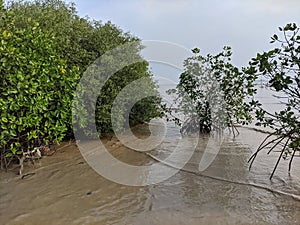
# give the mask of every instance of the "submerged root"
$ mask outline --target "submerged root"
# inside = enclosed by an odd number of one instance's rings
[[[179,168],[174,165],[170,163],[167,163],[161,160],[155,156],[149,153],[144,153],[154,160],[163,164],[169,167],[180,170],[181,171],[194,174],[198,176],[200,176],[216,180],[223,182],[231,183],[241,185],[250,186],[268,191],[274,194],[282,195],[290,197],[297,201],[300,201],[300,196],[295,194],[287,193],[283,191],[273,189],[267,186],[265,186],[249,182],[245,182],[239,181],[229,180],[221,177],[217,177],[204,174],[196,171],[192,171],[187,169],[181,168]]]

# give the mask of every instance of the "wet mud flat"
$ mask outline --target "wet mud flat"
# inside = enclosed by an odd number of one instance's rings
[[[227,135],[217,156],[211,165],[203,173],[197,170],[200,159],[207,142],[206,137],[200,138],[197,149],[189,162],[172,177],[160,183],[143,187],[134,187],[122,185],[108,180],[96,173],[87,163],[82,156],[75,143],[62,148],[52,156],[41,159],[34,169],[31,165],[24,168],[24,173],[34,173],[22,179],[13,172],[0,172],[0,224],[167,224],[296,224],[300,224],[300,161],[297,156],[290,176],[287,171],[288,161],[282,161],[273,179],[269,179],[270,174],[277,159],[278,154],[268,155],[264,151],[249,171],[247,161],[259,144],[265,138],[265,134],[249,129],[240,128],[240,135],[235,138],[230,134]],[[176,144],[179,138],[176,132],[171,130],[161,145],[147,154],[129,149],[121,144],[116,137],[103,140],[110,153],[119,160],[129,164],[138,166],[155,164],[157,160],[166,158]],[[139,127],[136,131],[142,136],[147,136],[147,128]],[[165,166],[170,168],[173,164]]]

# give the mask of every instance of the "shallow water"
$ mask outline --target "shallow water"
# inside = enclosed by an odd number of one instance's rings
[[[271,182],[269,177],[277,159],[278,154],[267,156],[263,151],[249,172],[247,161],[266,135],[250,129],[239,128],[241,134],[234,138],[232,134],[226,134],[219,153],[211,165],[203,172],[198,172],[199,161],[207,144],[208,137],[202,136],[192,158],[186,166],[169,179],[158,184],[142,187],[133,187],[117,184],[102,177],[89,167],[83,158],[75,144],[63,148],[54,155],[40,160],[39,165],[34,169],[29,166],[25,167],[25,173],[34,172],[34,175],[21,179],[12,172],[6,173],[1,173],[0,194],[0,218],[1,224],[145,224],[278,224],[300,224],[300,166],[299,157],[295,158],[294,164],[290,177],[287,170],[288,161],[282,161]],[[167,157],[180,138],[178,131],[174,126],[170,128],[163,143],[148,154],[133,151],[121,145],[115,137],[110,140],[104,140],[111,154],[120,160],[133,165],[150,165],[157,163],[156,159],[163,159]],[[135,131],[140,137],[147,136],[148,128],[140,125]],[[160,170],[162,174],[172,167],[176,168],[176,163],[170,163]]]

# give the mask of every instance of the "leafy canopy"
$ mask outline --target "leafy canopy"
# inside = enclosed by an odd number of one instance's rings
[[[57,51],[55,39],[50,33],[42,30],[37,22],[28,17],[27,21],[28,29],[21,29],[15,26],[14,13],[10,11],[2,11],[2,19],[0,22],[0,75],[2,81],[0,85],[0,99],[1,117],[0,124],[1,128],[0,133],[0,148],[11,150],[6,156],[20,154],[24,151],[35,146],[38,140],[48,143],[54,140],[59,141],[63,139],[71,125],[71,118],[68,109],[70,108],[74,90],[79,79],[78,67],[72,67],[71,69]]]
[[[139,39],[123,31],[110,22],[104,24],[100,21],[92,20],[78,16],[74,3],[69,4],[61,0],[37,0],[33,1],[13,1],[1,6],[0,11],[0,74],[2,82],[0,86],[0,106],[1,110],[0,127],[0,138],[1,160],[4,155],[8,156],[19,154],[41,144],[46,144],[54,140],[60,141],[67,135],[72,134],[72,125],[71,121],[73,96],[78,83],[84,71],[99,57],[117,47],[126,43],[136,42],[137,44],[130,57],[137,55],[142,47]],[[122,88],[134,80],[144,77],[150,78],[148,88],[153,90],[157,87],[148,70],[148,63],[144,61],[124,68],[113,75],[99,94],[96,105],[96,120],[99,136],[111,130],[111,109],[113,101]],[[130,115],[130,123],[133,124],[149,120],[155,116],[160,116],[159,106],[160,98],[151,97],[140,101],[132,109]],[[90,121],[84,121],[87,116],[89,112],[82,107],[83,121],[76,120],[74,122],[86,127]],[[124,118],[120,118],[119,127],[126,122]],[[91,90],[87,89],[85,94],[89,97]],[[90,82],[102,82],[102,79],[94,80]],[[113,66],[109,61],[107,66]],[[124,99],[125,104],[129,99]]]
[[[250,62],[252,74],[256,76],[265,76],[268,80],[270,89],[278,93],[276,96],[284,95],[288,101],[281,103],[285,105],[285,109],[278,112],[272,113],[260,107],[256,112],[256,117],[258,121],[257,125],[273,128],[274,132],[268,136],[258,149],[256,153],[250,158],[251,165],[259,152],[264,149],[269,148],[269,153],[277,147],[281,146],[281,152],[272,174],[271,177],[273,176],[279,162],[282,157],[287,158],[291,155],[290,160],[289,171],[291,168],[291,164],[295,155],[300,149],[300,74],[300,36],[299,32],[300,28],[294,23],[289,23],[283,27],[279,27],[280,35],[274,34],[271,38],[271,43],[277,46],[273,49],[267,52],[259,53]]]
[[[202,132],[208,133],[215,129],[221,129],[232,126],[235,123],[248,124],[252,119],[250,113],[253,108],[258,102],[249,100],[255,93],[254,82],[257,77],[251,75],[250,71],[245,68],[241,71],[231,63],[232,52],[230,47],[224,47],[221,53],[214,55],[209,54],[205,56],[200,55],[200,49],[193,49],[194,56],[190,57],[184,61],[184,72],[180,75],[180,79],[179,83],[175,89],[168,91],[177,95],[176,103],[181,111],[187,118],[183,121],[182,132],[190,132],[199,130]],[[216,123],[217,120],[222,123]],[[179,122],[178,118],[174,119]]]

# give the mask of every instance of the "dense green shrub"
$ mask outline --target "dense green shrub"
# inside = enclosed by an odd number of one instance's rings
[[[37,145],[37,141],[45,143],[55,140],[61,141],[71,125],[71,114],[67,111],[70,109],[73,93],[79,79],[79,71],[77,67],[69,68],[66,63],[56,51],[55,39],[48,33],[41,30],[38,23],[29,18],[27,20],[28,29],[20,29],[15,27],[14,14],[11,12],[2,12],[2,19],[0,27],[0,74],[1,78],[0,91],[0,106],[1,110],[0,131],[0,142],[1,156],[4,152],[8,156],[19,154]]]
[[[58,52],[67,60],[68,65],[73,66],[79,66],[81,72],[85,71],[88,66],[101,55],[110,50],[129,41],[138,40],[138,39],[127,33],[124,34],[122,30],[110,22],[105,23],[87,18],[83,18],[78,15],[74,3],[67,3],[61,0],[35,0],[33,1],[12,1],[8,3],[8,10],[14,12],[15,16],[15,23],[17,27],[26,29],[28,25],[25,20],[30,17],[39,22],[41,29],[48,32],[56,38],[57,48]]]
[[[0,41],[0,74],[2,82],[0,86],[1,127],[0,134],[0,141],[1,157],[22,154],[23,151],[32,149],[36,145],[44,144],[54,140],[60,141],[68,134],[72,134],[72,111],[71,113],[73,95],[77,85],[83,73],[97,58],[121,45],[132,42],[138,43],[133,51],[134,55],[138,55],[141,48],[139,39],[123,31],[111,23],[103,23],[78,16],[74,4],[68,4],[60,0],[42,0],[40,1],[16,1],[10,2],[0,9],[1,14]],[[119,70],[107,83],[99,94],[96,110],[96,123],[100,135],[112,130],[111,119],[111,108],[114,99],[123,87],[138,78],[147,77],[151,79],[148,86],[154,89],[155,85],[149,72],[147,62],[139,62]],[[154,97],[145,99],[139,102],[134,106],[130,115],[130,123],[134,124],[148,120],[160,114],[158,107],[160,100]],[[73,120],[83,126],[88,126],[89,121],[85,122]],[[120,128],[124,122],[124,118],[120,123]],[[86,135],[90,134],[87,129]],[[86,110],[84,116],[88,115]],[[124,99],[124,104],[128,100]]]
[[[82,74],[88,67],[92,63],[99,57],[121,45],[133,42],[141,42],[138,38],[126,33],[110,22],[105,23],[87,18],[81,18],[77,13],[74,3],[69,4],[60,0],[36,0],[34,1],[13,1],[8,4],[8,9],[14,13],[16,26],[27,29],[28,25],[24,20],[31,17],[38,21],[42,30],[49,32],[56,38],[57,50],[66,61],[69,67],[77,66]],[[113,101],[119,92],[123,88],[132,81],[142,77],[152,77],[148,71],[148,62],[140,62],[120,70],[106,83],[104,88],[99,94],[96,110],[96,123],[100,135],[106,132],[111,131],[110,112]],[[130,118],[132,124],[143,121],[146,121],[155,116],[160,115],[157,106],[159,102],[159,98],[148,98],[135,105],[132,111]],[[132,50],[132,54],[138,55],[141,48],[140,44],[134,46],[135,50]],[[97,79],[92,82],[104,82]],[[80,126],[89,125],[83,122]],[[150,84],[154,88],[155,84]],[[87,112],[81,115],[87,115]],[[81,121],[85,118],[81,118]]]
[[[111,74],[119,64],[128,64],[127,58],[131,57],[138,59],[139,57],[133,49],[126,52],[122,52],[115,58],[110,55],[104,58],[99,59],[96,63],[89,67],[81,81],[80,85],[77,90],[77,96],[74,102],[73,121],[76,128],[83,128],[84,132],[81,137],[86,136],[86,137],[93,136],[95,121],[99,136],[107,132],[112,131],[112,124],[111,120],[112,112],[112,108],[118,94],[120,99],[117,104],[116,110],[118,111],[114,125],[114,131],[120,131],[130,127],[127,126],[145,122],[155,117],[161,117],[162,115],[160,108],[160,98],[156,89],[156,85],[151,76],[147,70],[148,63],[144,61],[134,63],[129,66],[125,66],[122,70]],[[132,85],[128,91],[122,92],[127,85],[131,85],[143,77],[143,81],[140,86]],[[152,96],[139,100],[135,101],[136,97],[141,95],[146,96]],[[139,41],[129,45],[132,47],[139,45]],[[95,113],[95,119],[92,117]],[[122,91],[121,98],[120,95]]]

